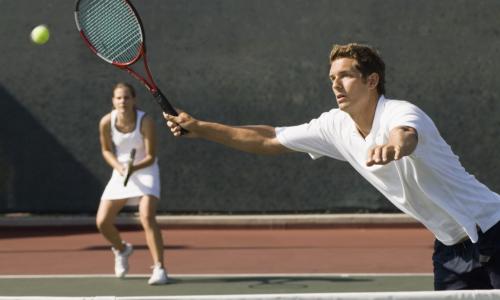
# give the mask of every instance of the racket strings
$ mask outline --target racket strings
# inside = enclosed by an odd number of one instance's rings
[[[89,0],[80,2],[78,17],[80,26],[90,43],[103,58],[112,62],[119,63],[130,63],[139,55],[142,48],[142,32],[137,18],[132,10],[124,0]]]

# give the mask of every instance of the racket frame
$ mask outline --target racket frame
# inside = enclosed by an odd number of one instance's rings
[[[83,29],[80,24],[79,19],[79,5],[81,0],[77,0],[75,3],[75,7],[74,16],[76,25],[80,35],[89,49],[91,49],[93,53],[102,59],[118,68],[126,71],[145,86],[154,97],[163,110],[163,111],[172,115],[177,116],[178,114],[166,97],[160,90],[153,78],[148,63],[146,51],[146,40],[143,22],[142,21],[136,9],[129,0],[123,0],[128,6],[132,10],[133,14],[139,25],[142,37],[140,49],[136,57],[129,62],[123,63],[114,62],[101,55],[91,43],[85,34]],[[147,79],[130,67],[142,58],[143,60],[143,64]],[[183,130],[183,134],[187,131]]]

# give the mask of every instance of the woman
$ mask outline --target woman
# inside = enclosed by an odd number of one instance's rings
[[[133,246],[121,240],[120,234],[114,224],[117,215],[125,205],[138,205],[141,223],[145,231],[146,241],[154,262],[153,271],[148,283],[152,285],[167,283],[168,279],[163,264],[163,241],[160,229],[156,221],[156,209],[158,204],[160,192],[159,169],[157,161],[155,148],[156,144],[154,123],[152,119],[136,108],[136,96],[134,88],[126,83],[119,83],[113,87],[112,102],[114,110],[101,119],[99,126],[101,149],[104,159],[113,169],[112,175],[103,193],[97,214],[96,221],[97,226],[102,235],[111,243],[113,252],[115,256],[115,275],[122,279],[128,271],[128,257],[133,253]],[[129,168],[130,153],[132,149],[136,150],[135,158]],[[131,174],[128,183],[124,186],[124,180],[128,170]]]

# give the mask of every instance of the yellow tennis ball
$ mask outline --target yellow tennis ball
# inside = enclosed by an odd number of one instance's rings
[[[44,44],[49,40],[50,34],[48,27],[45,25],[38,25],[32,30],[31,34],[31,38],[33,42],[40,45]]]

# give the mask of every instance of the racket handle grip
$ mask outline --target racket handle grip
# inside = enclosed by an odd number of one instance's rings
[[[129,172],[126,176],[126,177],[123,184],[125,186],[127,186],[128,182],[130,178],[130,174],[131,175]]]
[[[178,113],[170,103],[164,94],[158,89],[153,93],[153,95],[158,103],[161,107],[164,112],[174,116],[178,116]]]
[[[137,149],[133,148],[130,153],[129,157],[128,166],[129,169],[128,170],[123,184],[125,185],[123,186],[127,186],[129,180],[131,175],[130,169],[132,166],[135,158],[136,150]]]
[[[170,103],[164,94],[158,89],[153,94],[153,95],[158,103],[161,107],[164,112],[174,116],[178,116],[178,113]],[[188,133],[188,131],[182,128],[181,131],[181,135]]]

